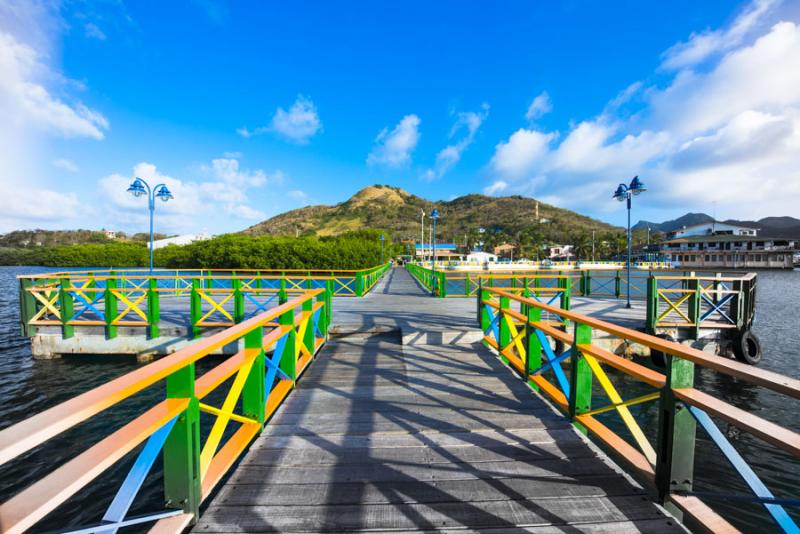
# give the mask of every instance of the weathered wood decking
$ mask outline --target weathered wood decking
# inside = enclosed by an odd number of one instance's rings
[[[205,511],[194,531],[201,532],[313,532],[470,530],[553,532],[662,532],[683,531],[665,513],[493,355],[474,340],[474,314],[457,316],[450,301],[426,297],[404,270],[396,270],[368,297],[335,311],[338,330],[361,332],[331,340],[325,347]],[[439,333],[431,338],[418,335],[426,327]]]

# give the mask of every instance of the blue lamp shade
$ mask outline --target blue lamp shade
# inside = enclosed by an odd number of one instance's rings
[[[161,200],[165,202],[169,200],[174,198],[168,188],[164,185],[161,185],[157,191],[155,196]]]
[[[639,180],[638,176],[635,176],[632,180],[630,184],[629,189],[635,196],[647,190],[645,184]]]
[[[430,217],[433,219],[438,219],[439,217],[439,213],[438,209],[434,209],[432,212]]]
[[[615,198],[619,201],[624,201],[626,198],[627,189],[625,185],[624,184],[620,184],[616,190],[613,196],[613,198]]]
[[[139,197],[146,194],[146,190],[145,190],[143,182],[137,177],[126,191],[128,192],[136,197]]]

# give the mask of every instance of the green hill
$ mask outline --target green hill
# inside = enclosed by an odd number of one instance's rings
[[[437,229],[437,240],[463,243],[466,235],[470,244],[482,240],[491,245],[506,241],[525,244],[570,243],[590,235],[593,230],[600,236],[618,234],[622,229],[594,219],[522,196],[495,197],[473,194],[456,198],[450,201],[429,201],[398,188],[382,185],[365,187],[348,200],[333,206],[322,205],[310,206],[286,212],[248,228],[243,233],[250,235],[303,235],[328,236],[365,228],[380,229],[387,232],[396,240],[420,240],[420,210],[426,213],[425,228],[431,223],[428,216],[434,208],[438,208],[441,216]]]

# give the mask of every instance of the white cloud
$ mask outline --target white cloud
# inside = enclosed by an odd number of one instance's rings
[[[143,178],[153,187],[161,183],[166,184],[175,198],[165,203],[158,203],[159,226],[166,231],[177,232],[196,231],[199,219],[206,225],[214,222],[218,227],[232,218],[247,220],[260,220],[265,218],[265,213],[251,205],[250,191],[263,187],[268,184],[281,184],[285,178],[283,171],[276,171],[270,174],[262,170],[242,170],[237,160],[220,158],[200,167],[198,174],[207,179],[186,181],[161,173],[154,164],[143,162],[135,165],[129,177],[115,173],[100,180],[100,188],[111,200],[113,207],[121,222],[128,225],[143,224],[147,215],[141,198],[134,197],[125,191],[135,176]]]
[[[223,153],[223,158],[241,159],[243,156],[242,152],[236,151],[227,151]]]
[[[484,188],[483,192],[487,195],[495,195],[504,191],[508,188],[508,183],[502,180],[497,180],[488,186]]]
[[[0,212],[0,233],[19,229],[23,227],[31,227],[57,223],[61,227],[65,222],[75,220],[81,213],[81,207],[77,195],[72,192],[65,192],[36,187],[2,187],[3,208]]]
[[[750,39],[735,37],[748,32],[729,28],[711,32],[724,37],[725,54],[703,56],[710,63],[700,72],[688,67],[678,69],[665,87],[632,84],[606,106],[599,116],[576,123],[566,134],[532,128],[518,130],[497,146],[489,168],[492,188],[495,182],[506,182],[508,192],[542,192],[570,207],[597,213],[618,208],[608,200],[615,186],[637,174],[651,187],[642,201],[651,206],[685,211],[704,209],[712,200],[731,217],[744,218],[795,213],[800,197],[800,25],[784,19]],[[761,23],[743,22],[739,17],[732,26],[760,27]],[[760,13],[764,3],[756,2],[745,13]],[[636,94],[636,111],[632,114],[624,109]]]
[[[287,196],[296,200],[305,201],[308,197],[308,196],[304,191],[300,190],[292,190],[287,193]]]
[[[61,169],[71,173],[75,173],[79,172],[78,166],[72,161],[68,159],[62,159],[57,159],[53,161],[53,166]]]
[[[687,41],[681,42],[676,44],[663,53],[662,69],[675,70],[693,66],[717,54],[723,53],[740,45],[747,36],[764,21],[765,17],[781,0],[756,0],[747,6],[728,28],[713,31],[707,30],[700,33],[692,33]]]
[[[544,91],[533,99],[526,112],[525,118],[530,121],[534,120],[548,113],[552,110],[552,104],[548,93]]]
[[[95,24],[90,22],[85,24],[84,29],[84,33],[86,37],[103,41],[107,38],[106,34]]]
[[[322,131],[322,123],[312,99],[299,95],[288,111],[278,107],[269,125],[251,130],[242,127],[236,130],[240,136],[247,138],[269,132],[273,132],[290,141],[299,144],[307,144],[312,137]]]
[[[69,104],[56,97],[42,84],[42,80],[56,77],[44,62],[42,57],[31,47],[18,41],[9,33],[0,32],[0,111],[4,118],[1,128],[13,131],[19,128],[33,127],[47,132],[60,134],[65,137],[86,137],[103,140],[104,135],[103,130],[110,128],[107,119],[98,112],[87,107],[80,103]]]
[[[421,177],[425,180],[432,181],[440,178],[459,162],[463,153],[472,143],[479,128],[488,116],[489,105],[484,102],[480,112],[460,112],[456,114],[456,121],[452,127],[449,136],[451,140],[463,130],[465,134],[456,142],[448,145],[437,153],[436,159],[433,167],[424,171]]]
[[[499,143],[496,147],[494,156],[491,161],[491,165],[496,173],[511,178],[518,178],[526,174],[544,158],[549,152],[549,143],[558,137],[558,133],[546,133],[533,130],[519,129],[509,137],[508,141]]]
[[[373,147],[367,159],[368,165],[384,165],[390,167],[399,167],[411,162],[411,154],[416,147],[420,137],[419,128],[421,121],[417,115],[410,114],[403,117],[399,123],[391,130],[384,128],[377,136]]]

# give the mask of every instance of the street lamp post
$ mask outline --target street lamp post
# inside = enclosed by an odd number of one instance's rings
[[[380,240],[381,248],[381,264],[385,263],[384,262],[384,244],[385,238],[384,234],[381,234],[379,240]]]
[[[155,205],[155,197],[165,202],[174,198],[165,184],[159,184],[152,188],[149,185],[146,181],[136,176],[130,187],[126,190],[135,197],[140,197],[146,194],[148,201],[150,227],[149,232],[150,251],[149,256],[149,266],[151,276],[153,271],[153,224]]]
[[[423,261],[424,261],[424,251],[425,253],[424,244],[424,220],[425,214],[424,210],[421,210],[421,232],[420,251],[420,255]]]
[[[432,227],[432,240],[431,244],[432,248],[432,270],[435,280],[436,245],[436,225],[439,218],[439,210],[434,208],[430,216],[433,222]]]
[[[637,175],[631,181],[630,185],[620,184],[612,196],[619,201],[627,201],[627,293],[627,302],[626,307],[631,309],[631,298],[630,296],[631,288],[631,210],[632,196],[639,194],[647,190],[644,183],[639,180]]]

